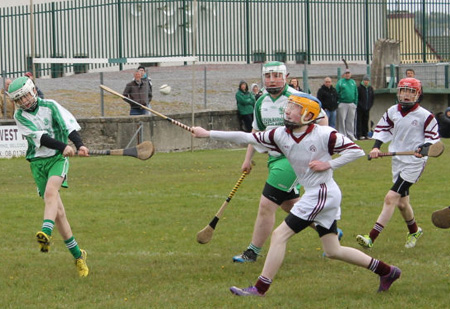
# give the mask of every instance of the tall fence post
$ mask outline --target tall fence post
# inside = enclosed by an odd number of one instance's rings
[[[123,50],[122,48],[123,44],[122,25],[122,7],[121,0],[118,0],[117,3],[118,11],[117,9],[118,15],[118,51],[119,55],[118,56],[119,58],[123,58]],[[119,65],[119,70],[122,71],[123,69],[123,64],[121,61]]]
[[[445,74],[444,72],[445,86],[445,88],[449,88],[449,65],[447,65],[449,64],[445,65],[444,70]]]
[[[3,79],[3,89],[6,89],[5,90],[3,93],[3,117],[5,120],[7,116],[6,114],[7,110],[7,106],[6,101],[7,100],[6,95],[7,95],[6,92],[7,89],[4,88],[6,87],[6,73],[3,69],[2,73]]]
[[[311,30],[310,23],[311,25],[310,18],[310,5],[309,0],[306,0],[305,4],[306,6],[306,30],[307,49],[306,51],[307,53],[307,60],[308,64],[311,64],[311,45],[310,41],[311,35]]]
[[[207,69],[205,65],[204,67],[204,107],[206,110],[207,106]]]
[[[247,64],[250,64],[250,24],[250,13],[249,0],[246,0],[246,41],[247,49],[246,47],[247,60]]]
[[[101,105],[101,116],[104,117],[104,92],[103,88],[100,88]],[[100,72],[100,84],[103,85],[104,79],[104,77],[103,72]]]

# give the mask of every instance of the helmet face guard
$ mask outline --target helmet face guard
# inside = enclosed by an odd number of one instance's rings
[[[300,93],[296,93],[289,96],[285,109],[285,126],[291,129],[299,127],[310,123],[316,120],[319,115],[321,111],[321,102],[316,98],[308,94]],[[292,116],[298,118],[300,122],[293,121],[286,118],[287,117],[286,113],[296,112],[300,113],[296,116]],[[300,109],[297,109],[299,105]]]
[[[397,87],[397,96],[398,102],[403,106],[401,107],[409,108],[415,105],[419,100],[421,94],[422,88],[420,81],[414,78],[405,78],[400,80]]]
[[[285,86],[286,82],[287,70],[285,65],[281,62],[270,62],[263,66],[262,73],[262,78],[264,82],[264,86],[268,93],[273,94],[277,94],[281,92]]]
[[[8,94],[15,104],[19,108],[23,110],[33,110],[37,103],[37,98],[36,93],[35,86],[32,80],[27,77],[20,77],[13,81],[10,85],[8,89]]]

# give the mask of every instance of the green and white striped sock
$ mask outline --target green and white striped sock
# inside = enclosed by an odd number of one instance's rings
[[[261,247],[257,247],[251,243],[248,247],[247,249],[251,249],[252,250],[258,255],[260,255],[260,253],[262,249]]]
[[[55,223],[54,221],[48,219],[44,219],[43,222],[41,230],[43,232],[49,236],[51,236]]]
[[[69,250],[75,259],[77,259],[81,256],[81,252],[79,247],[74,237],[73,236],[66,240],[64,240],[64,242],[66,246]]]

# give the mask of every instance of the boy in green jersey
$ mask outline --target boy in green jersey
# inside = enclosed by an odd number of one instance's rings
[[[60,187],[67,187],[67,175],[69,168],[69,158],[77,153],[68,143],[69,138],[77,148],[79,156],[89,156],[89,149],[84,146],[80,136],[77,131],[81,129],[73,115],[54,100],[44,100],[38,97],[35,85],[32,80],[27,77],[20,77],[13,81],[8,88],[9,95],[17,107],[14,117],[20,133],[27,139],[28,145],[26,159],[30,162],[32,174],[37,186],[38,192],[45,202],[44,217],[41,231],[37,232],[36,237],[41,252],[48,252],[50,247],[53,228],[57,226],[66,246],[75,259],[75,264],[80,277],[86,277],[89,272],[86,262],[87,254],[85,250],[80,249],[72,233],[59,192]]]

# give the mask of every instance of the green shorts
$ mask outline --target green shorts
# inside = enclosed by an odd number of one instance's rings
[[[69,162],[68,158],[64,157],[60,154],[52,157],[46,158],[42,158],[36,159],[30,162],[30,166],[33,177],[37,186],[38,192],[41,197],[44,197],[46,187],[48,180],[51,176],[61,176],[64,180],[61,186],[66,188],[68,187],[67,180],[67,175],[69,168]]]
[[[283,156],[279,157],[274,157],[270,156],[268,163],[269,174],[266,182],[270,185],[282,191],[287,192],[291,191],[292,189],[296,189],[298,194],[299,186],[296,181],[297,177],[287,158]]]

